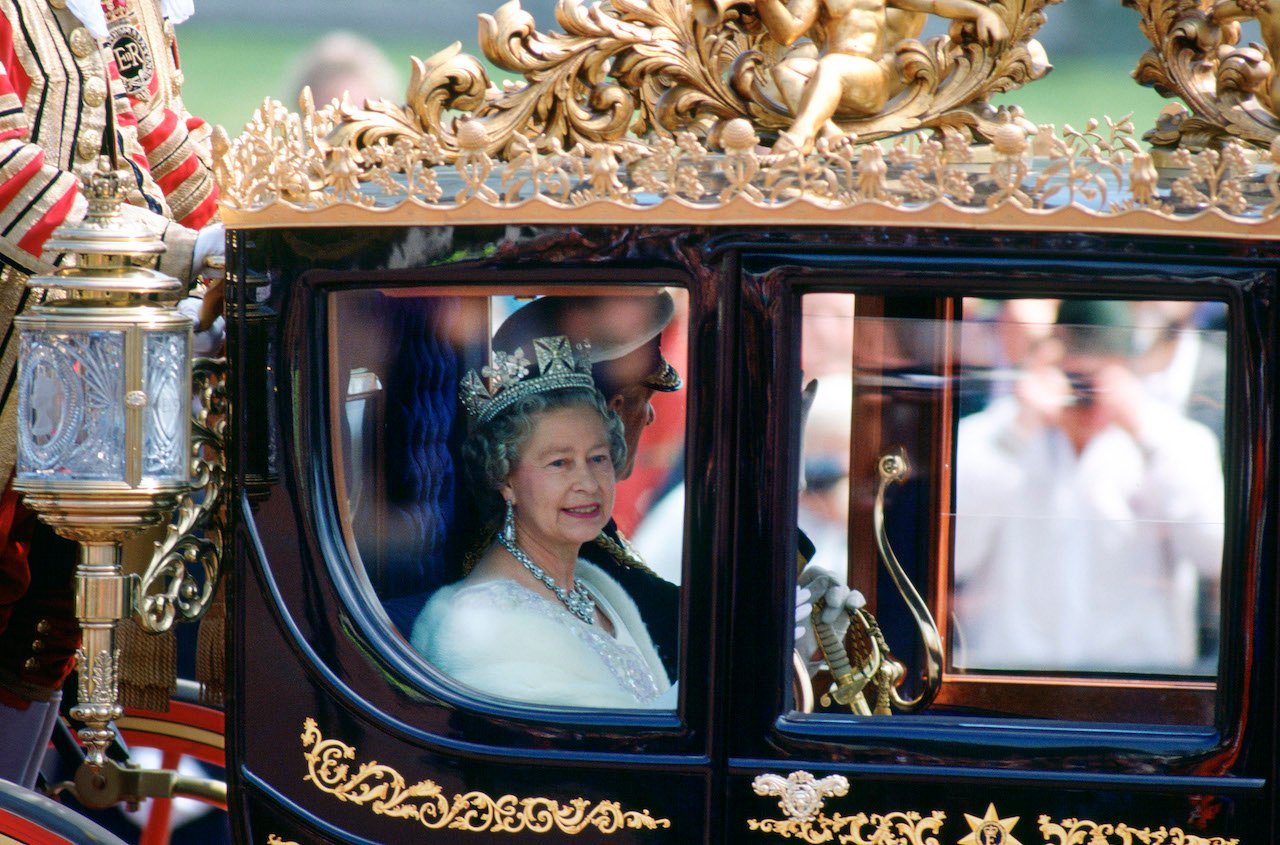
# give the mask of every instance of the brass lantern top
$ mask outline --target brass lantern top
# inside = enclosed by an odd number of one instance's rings
[[[180,281],[155,269],[155,260],[167,249],[160,237],[144,226],[128,221],[122,211],[126,192],[119,175],[112,167],[108,158],[103,157],[83,188],[88,204],[87,214],[80,223],[60,226],[47,243],[47,250],[75,255],[74,263],[61,267],[55,275],[33,276],[27,282],[29,287],[66,291],[67,297],[46,304],[65,306],[70,304],[107,305],[138,305],[140,298],[156,297],[171,301],[184,291]]]

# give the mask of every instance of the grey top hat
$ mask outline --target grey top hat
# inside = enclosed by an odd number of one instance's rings
[[[626,387],[639,384],[656,391],[671,392],[681,388],[681,376],[662,356],[659,346],[660,334],[674,316],[674,302],[670,294],[664,290],[633,296],[543,296],[521,307],[503,322],[493,337],[493,348],[500,349],[531,348],[533,339],[550,335],[566,335],[573,343],[589,341],[593,376],[600,390],[607,397]]]

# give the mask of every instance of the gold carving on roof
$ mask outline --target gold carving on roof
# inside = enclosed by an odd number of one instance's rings
[[[376,815],[411,820],[426,828],[489,833],[552,833],[577,834],[592,830],[603,835],[626,830],[670,828],[670,819],[653,817],[648,810],[623,810],[619,802],[608,800],[593,802],[584,798],[574,798],[564,803],[550,798],[505,795],[494,798],[476,790],[448,797],[435,781],[423,780],[411,784],[393,768],[372,761],[355,765],[356,749],[340,741],[323,738],[315,720],[307,717],[301,737],[309,772],[304,779],[341,801],[368,807]]]
[[[778,805],[786,818],[780,819],[748,820],[748,829],[778,835],[783,838],[795,838],[808,843],[821,843],[835,840],[852,845],[933,845],[945,819],[945,813],[935,810],[928,818],[915,811],[897,811],[884,814],[827,815],[823,810],[825,798],[845,796],[850,785],[843,775],[831,775],[818,779],[808,772],[796,771],[785,777],[775,774],[763,774],[754,779],[753,788],[757,795],[780,797]]]
[[[688,0],[560,0],[556,19],[565,32],[540,33],[531,15],[514,0],[480,17],[480,47],[492,64],[525,78],[500,88],[491,83],[481,63],[454,44],[425,61],[414,59],[406,106],[376,100],[361,106],[341,102],[331,145],[356,150],[430,135],[448,162],[470,149],[508,159],[521,138],[533,141],[539,150],[624,140],[629,134],[668,136],[687,130],[714,139],[729,121],[742,117],[770,138],[803,122],[816,126],[795,148],[810,149],[814,134],[848,134],[865,141],[925,128],[972,127],[985,136],[997,123],[987,98],[1043,76],[1050,69],[1043,50],[1032,37],[1044,22],[1043,6],[1060,0],[954,0],[933,10],[955,18],[950,34],[918,40],[928,15],[916,3],[886,0],[876,9],[861,7],[849,21],[830,19],[818,0],[752,0],[730,4],[720,16],[694,15]],[[816,96],[800,103],[815,67],[830,53],[866,65],[835,100]],[[775,36],[771,9],[811,7],[819,17],[800,32]],[[799,35],[812,35],[812,41],[792,44]]]
[[[1053,822],[1049,816],[1043,815],[1039,818],[1040,829],[1047,845],[1075,845],[1086,842],[1092,845],[1239,845],[1239,838],[1205,837],[1184,832],[1180,827],[1136,828],[1123,823],[1115,824],[1102,824],[1087,820],[1066,819],[1060,822]]]
[[[1280,47],[1280,4],[1249,0],[1123,0],[1140,14],[1140,28],[1153,45],[1141,58],[1134,72],[1134,79],[1168,97],[1179,97],[1186,105],[1173,104],[1164,110],[1156,128],[1147,134],[1147,139],[1157,146],[1197,150],[1221,145],[1232,137],[1266,149],[1280,133],[1280,104],[1277,100],[1276,52]],[[1241,19],[1257,17],[1266,45],[1239,46]]]
[[[461,151],[450,160],[433,135],[385,137],[356,152],[331,145],[341,135],[342,103],[316,109],[304,96],[299,114],[270,99],[258,110],[243,135],[233,142],[218,133],[215,164],[223,190],[223,214],[231,226],[504,222],[735,224],[769,222],[901,225],[952,224],[1051,229],[1104,229],[1110,219],[1120,231],[1204,233],[1270,238],[1269,229],[1248,231],[1280,215],[1279,144],[1264,164],[1255,164],[1240,144],[1228,140],[1219,150],[1177,151],[1163,175],[1134,137],[1131,120],[1090,122],[1081,130],[1043,126],[1030,131],[1016,119],[996,123],[990,147],[978,148],[957,128],[857,146],[847,138],[819,138],[810,154],[774,155],[759,147],[756,127],[741,117],[725,123],[715,147],[690,131],[643,140],[577,143],[571,150],[554,140],[542,147],[521,135],[513,139],[505,159],[490,153],[484,125],[471,120],[460,124]],[[343,209],[338,216],[313,213]]]
[[[524,77],[495,87],[479,62],[455,44],[425,61],[416,59],[405,106],[378,100],[357,106],[345,99],[317,106],[305,91],[297,113],[267,99],[235,142],[216,132],[215,157],[225,219],[234,226],[469,223],[754,223],[766,209],[769,223],[936,225],[1271,237],[1257,227],[1280,214],[1279,146],[1270,65],[1257,47],[1234,49],[1233,11],[1243,0],[1130,0],[1153,44],[1135,74],[1139,81],[1186,100],[1192,112],[1166,110],[1164,124],[1147,139],[1180,152],[1157,161],[1134,138],[1130,120],[1091,122],[1081,130],[1032,125],[1016,110],[992,110],[986,98],[1039,77],[1049,66],[1033,37],[1051,0],[954,0],[944,6],[956,19],[948,35],[918,41],[927,0],[886,0],[833,46],[835,19],[818,17],[812,0],[560,0],[556,17],[564,32],[540,33],[530,15],[514,0],[481,19],[481,48],[491,61]],[[825,96],[825,110],[806,113],[810,82],[826,58],[865,62],[876,54],[880,73],[855,94],[880,105],[857,107],[848,78]],[[779,8],[820,33],[807,48],[785,45],[793,35],[772,19]]]

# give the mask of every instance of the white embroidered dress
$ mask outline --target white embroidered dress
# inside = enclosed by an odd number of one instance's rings
[[[481,693],[529,703],[596,708],[662,708],[672,706],[672,689],[640,613],[623,588],[593,564],[579,558],[576,573],[613,624],[616,635],[610,636],[599,626],[584,623],[559,603],[510,580],[462,581],[437,591],[417,618],[410,639],[415,649],[451,678]]]

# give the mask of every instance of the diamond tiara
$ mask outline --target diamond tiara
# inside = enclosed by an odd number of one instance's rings
[[[471,369],[462,380],[459,389],[459,397],[466,411],[482,425],[523,397],[554,390],[575,387],[595,388],[591,373],[590,346],[586,341],[571,346],[567,336],[540,337],[532,342],[537,364],[538,375],[530,375],[531,363],[520,347],[510,353],[495,350],[492,364],[481,369],[479,373]]]

